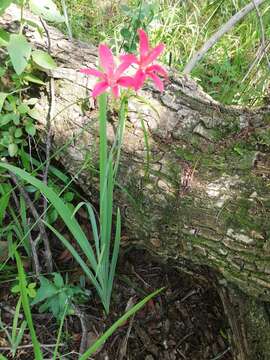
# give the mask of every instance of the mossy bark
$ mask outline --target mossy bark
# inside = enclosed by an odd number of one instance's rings
[[[232,303],[235,285],[249,296],[237,295],[237,302],[247,310],[244,317],[236,311],[231,318],[242,316],[244,327],[240,348],[235,347],[235,359],[268,359],[270,351],[270,328],[263,302],[270,302],[270,221],[269,217],[270,201],[270,108],[251,109],[223,106],[204,93],[192,79],[177,76],[171,71],[170,78],[162,94],[147,86],[139,93],[139,97],[130,98],[129,110],[118,178],[118,187],[115,194],[115,204],[121,207],[122,218],[128,240],[123,240],[123,246],[134,244],[145,247],[162,259],[171,260],[182,270],[199,274],[205,266],[218,276]],[[58,158],[92,200],[97,196],[98,121],[96,104],[92,99],[86,100],[95,80],[84,76],[78,72],[79,68],[86,66],[92,67],[97,63],[96,48],[76,41],[70,42],[58,31],[50,26],[51,50],[60,67],[48,74],[55,79],[56,86],[54,116],[52,127],[54,151],[58,151]],[[50,95],[46,91],[38,93],[39,101],[36,107],[41,136],[44,136]],[[117,124],[117,105],[111,103],[110,120],[108,128],[108,138],[113,143]],[[28,29],[26,34],[37,47],[46,47],[45,38],[41,39],[35,31]],[[0,19],[0,25],[10,26],[13,14]],[[233,336],[237,338],[237,324],[232,324]],[[255,358],[254,349],[261,356]]]

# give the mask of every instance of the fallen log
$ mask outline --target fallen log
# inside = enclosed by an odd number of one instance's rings
[[[253,109],[222,105],[203,92],[201,88],[189,77],[176,75],[172,70],[163,94],[146,85],[138,96],[130,98],[129,109],[118,179],[119,186],[115,194],[116,205],[120,206],[127,239],[122,245],[139,245],[154,253],[163,261],[170,261],[178,268],[212,281],[218,288],[231,324],[234,339],[235,359],[266,359],[270,350],[270,325],[265,305],[270,299],[270,221],[269,217],[270,199],[270,168],[269,145],[266,140],[270,130],[270,106]],[[51,52],[60,67],[47,74],[55,79],[55,105],[52,124],[53,144],[54,150],[62,148],[59,160],[93,202],[97,197],[98,122],[96,104],[92,99],[86,101],[96,79],[88,78],[78,72],[81,67],[94,67],[98,61],[96,47],[76,41],[70,41],[59,31],[53,27],[48,27],[51,43]],[[37,106],[40,135],[44,137],[49,103],[47,92],[42,89],[37,95],[39,99]],[[33,28],[27,27],[24,33],[36,48],[46,48],[46,37],[42,38]],[[110,103],[110,116],[108,135],[110,142],[114,141],[117,124],[117,106]],[[16,8],[12,7],[0,20],[0,25],[9,29],[17,15]],[[240,316],[244,327],[238,324]],[[215,282],[209,273],[215,274]],[[249,296],[244,296],[238,289]],[[240,308],[240,314],[235,308]]]

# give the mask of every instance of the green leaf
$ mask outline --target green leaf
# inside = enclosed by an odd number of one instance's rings
[[[57,294],[58,290],[54,284],[46,278],[44,276],[40,276],[40,287],[37,291],[36,297],[35,298],[32,303],[32,305],[36,305],[36,304],[45,300]]]
[[[0,113],[1,113],[3,105],[8,94],[3,92],[0,92]]]
[[[35,289],[36,285],[36,283],[31,283],[28,285],[28,289]]]
[[[10,34],[6,31],[2,29],[0,29],[0,46],[6,47],[8,45],[10,38]],[[1,8],[1,4],[0,6]],[[1,10],[0,12],[1,14]]]
[[[234,146],[233,150],[238,154],[242,156],[244,155],[243,149],[242,148],[238,146]]]
[[[0,15],[2,15],[6,9],[10,6],[13,1],[14,0],[1,0],[0,7]]]
[[[60,289],[64,287],[64,282],[62,277],[61,274],[57,273],[55,273],[54,276],[54,283],[56,287]]]
[[[0,360],[8,360],[6,357],[0,354]]]
[[[29,113],[27,112],[31,109],[28,107],[29,106],[23,103],[22,103],[17,107],[17,111],[18,110],[20,114],[24,114]]]
[[[49,300],[47,304],[48,304],[48,308],[52,313],[55,318],[57,318],[58,317],[60,312],[60,307],[59,298],[60,297],[57,296],[53,297]]]
[[[62,314],[64,311],[66,304],[67,302],[68,304],[68,300],[69,300],[67,295],[66,292],[63,291],[59,293],[58,297],[59,309],[60,314]],[[59,314],[58,315],[59,317]]]
[[[22,146],[20,153],[20,157],[22,162],[23,168],[27,170],[27,171],[31,171],[31,163],[28,153],[27,154],[23,147]]]
[[[14,34],[10,36],[10,40],[7,46],[7,48],[12,64],[17,75],[19,75],[23,72],[26,67],[31,54],[31,47],[24,35],[18,34]]]
[[[15,131],[14,136],[16,138],[20,138],[21,137],[23,133],[22,134],[22,129],[21,128],[17,128]]]
[[[214,77],[210,78],[210,80],[213,84],[217,84],[221,82],[222,82],[222,78],[221,78],[218,76],[212,76]]]
[[[12,143],[8,145],[8,152],[10,156],[10,157],[14,157],[17,153],[18,152],[18,148],[17,144],[13,143]]]
[[[36,129],[32,122],[28,122],[25,127],[25,131],[31,136],[34,136],[36,133]]]
[[[28,287],[28,296],[31,298],[35,298],[37,293],[35,289],[32,289]]]
[[[45,85],[45,82],[44,82],[39,78],[36,76],[32,74],[25,74],[24,76],[23,74],[22,80],[28,83],[29,82],[30,82],[40,85]]]
[[[55,318],[59,319],[65,312],[65,308],[70,315],[72,309],[69,306],[67,309],[67,306],[74,296],[80,294],[84,294],[84,292],[80,289],[71,285],[65,285],[62,276],[58,273],[54,273],[54,278],[53,282],[49,281],[49,280],[42,276],[40,280],[41,280],[41,285],[37,292],[37,296],[32,303],[32,306],[40,302],[44,303],[40,305],[39,310],[41,312],[50,311]]]
[[[51,0],[30,0],[29,3],[30,8],[32,12],[46,20],[53,22],[59,22],[57,23],[65,22],[65,20],[64,16],[62,16],[54,2]]]
[[[19,293],[20,291],[20,287],[18,283],[17,285],[15,285],[11,288],[11,292],[14,293]]]
[[[51,70],[56,68],[57,66],[57,65],[51,56],[46,52],[40,50],[36,50],[32,52],[32,58],[35,64],[39,66],[41,68],[47,70]]]
[[[19,125],[20,123],[20,115],[18,114],[10,114],[13,121],[14,125]]]
[[[47,216],[48,216],[48,221],[51,225],[52,224],[58,219],[58,212],[53,208],[54,209],[50,209]]]
[[[65,201],[70,202],[74,199],[74,193],[72,192],[69,192],[65,193],[63,197]]]
[[[1,115],[0,116],[0,127],[5,125],[11,122],[12,120],[14,124],[15,125],[19,125],[20,121],[20,117],[19,114],[11,113],[7,113],[9,114]]]
[[[122,28],[120,32],[121,34],[124,39],[130,39],[131,37],[131,33],[128,28],[124,28],[126,27]]]

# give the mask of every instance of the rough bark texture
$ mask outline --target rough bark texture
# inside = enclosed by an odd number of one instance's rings
[[[195,272],[198,266],[206,266],[216,273],[223,286],[220,291],[228,317],[232,323],[233,335],[235,339],[235,359],[269,359],[270,343],[270,328],[263,301],[270,301],[270,222],[269,218],[270,190],[269,171],[270,167],[269,148],[266,135],[270,136],[270,108],[250,109],[222,106],[202,91],[194,81],[186,77],[178,77],[173,72],[162,94],[147,86],[139,93],[140,97],[130,99],[128,116],[118,181],[120,186],[115,195],[116,203],[121,207],[123,222],[128,235],[128,243],[144,246],[164,260],[171,260],[182,270]],[[71,43],[57,30],[50,26],[51,50],[60,68],[48,74],[54,77],[56,85],[56,100],[55,117],[52,123],[54,151],[61,148],[58,158],[89,196],[94,199],[96,195],[97,181],[95,168],[97,163],[98,128],[96,104],[90,98],[90,105],[85,100],[93,86],[95,79],[85,77],[77,71],[80,67],[96,65],[97,60],[95,47],[75,41]],[[37,105],[41,134],[44,130],[48,105],[47,91],[36,94],[40,99]],[[109,139],[113,142],[117,123],[117,106],[111,103],[111,115],[108,133]],[[46,46],[46,39],[40,39],[35,31],[28,29],[25,34],[39,49]],[[0,25],[10,26],[14,16],[14,10],[0,20]],[[230,296],[222,293],[230,288],[231,284],[252,297],[245,298],[235,290],[230,290]],[[243,328],[234,320],[243,317],[243,324],[250,324],[250,329]],[[252,340],[256,345],[249,345]]]

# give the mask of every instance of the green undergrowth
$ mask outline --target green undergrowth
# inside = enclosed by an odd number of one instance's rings
[[[128,42],[132,50],[136,39],[136,28],[145,27],[155,43],[162,41],[166,44],[166,52],[162,60],[166,64],[175,68],[181,73],[194,52],[200,48],[212,34],[250,1],[246,0],[221,0],[179,1],[175,0],[149,1],[138,0],[103,2],[84,0],[66,0],[72,29],[75,37],[96,44],[104,40],[114,46],[116,51],[122,50]],[[259,55],[261,44],[262,32],[257,12],[252,11],[230,31],[224,35],[197,65],[192,72],[192,76],[196,78],[206,92],[216,99],[226,104],[236,104],[259,105],[265,103],[269,95],[267,91],[269,84],[269,70],[265,57]],[[263,23],[266,42],[270,35],[270,4],[266,2],[259,8]]]

